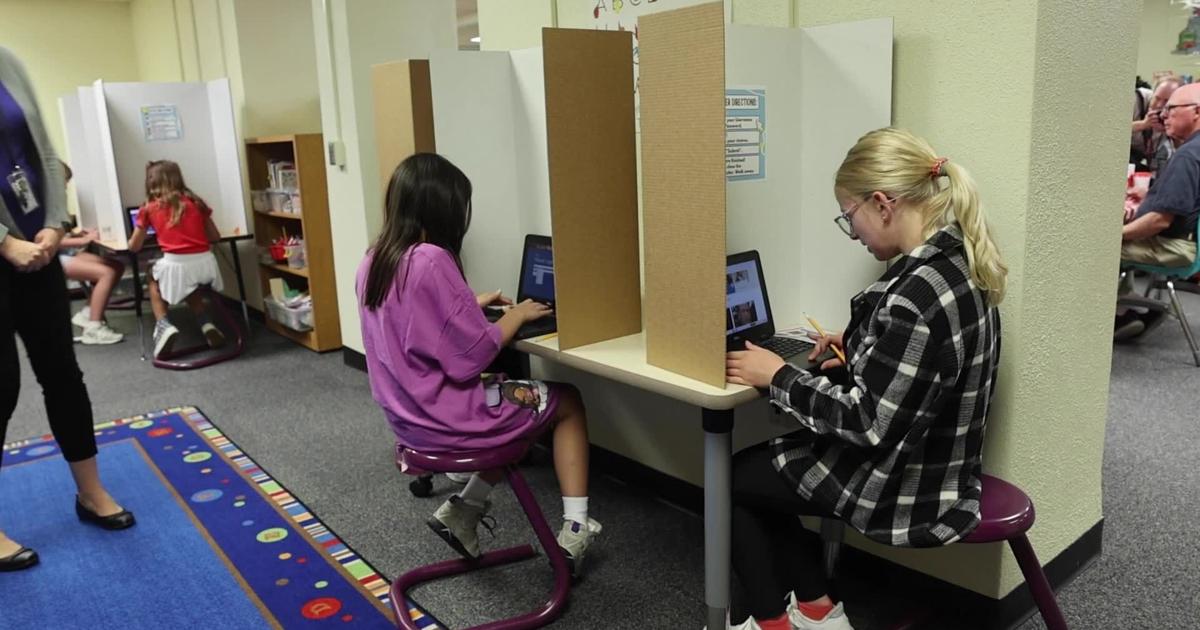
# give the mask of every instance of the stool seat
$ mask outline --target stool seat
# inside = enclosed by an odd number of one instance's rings
[[[981,502],[981,520],[977,528],[961,541],[968,543],[984,543],[1006,541],[1028,531],[1035,521],[1035,513],[1032,501],[1020,488],[999,478],[984,474],[981,478],[982,485]]]
[[[397,466],[406,474],[418,475],[430,472],[473,472],[498,468],[519,462],[530,447],[530,443],[525,441],[518,441],[484,450],[432,453],[420,452],[397,444]]]

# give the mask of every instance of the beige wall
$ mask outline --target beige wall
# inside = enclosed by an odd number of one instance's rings
[[[481,50],[512,50],[540,46],[542,39],[541,28],[555,25],[555,0],[478,0],[477,7]]]
[[[322,128],[326,142],[340,142],[345,146],[346,164],[326,166],[343,345],[362,353],[363,349],[354,283],[357,267],[382,223],[382,195],[374,134],[370,69],[373,64],[410,58],[427,58],[431,49],[457,47],[455,3],[418,0],[312,0],[311,8],[314,27]]]
[[[139,35],[134,41],[137,57],[140,81],[151,82],[177,82],[183,80],[184,73],[181,56],[181,45],[178,35],[176,3],[172,0],[133,0],[129,3],[134,31]]]
[[[1153,83],[1151,78],[1155,71],[1169,70],[1181,75],[1200,76],[1200,55],[1178,55],[1171,52],[1175,49],[1180,31],[1187,25],[1190,13],[1186,8],[1169,0],[1144,0],[1143,12],[1140,21],[1138,56],[1137,61],[1137,74],[1149,83]]]
[[[88,0],[0,0],[0,45],[11,49],[25,65],[36,90],[40,108],[53,144],[63,158],[68,160],[57,100],[62,95],[74,92],[76,87],[90,84],[97,79],[109,81],[136,81],[139,75],[134,46],[134,35],[129,4]]]
[[[321,132],[320,103],[316,70],[315,47],[312,16],[308,3],[303,0],[255,0],[251,2],[236,2],[237,39],[245,101],[243,113],[243,133],[247,137],[281,134]]]

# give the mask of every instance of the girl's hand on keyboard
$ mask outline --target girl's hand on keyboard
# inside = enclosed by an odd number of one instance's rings
[[[476,295],[477,304],[481,307],[494,306],[508,306],[513,304],[512,300],[502,295],[500,290],[483,293]]]
[[[727,353],[726,369],[727,381],[731,383],[759,388],[769,387],[774,376],[785,364],[782,358],[770,351],[746,341],[746,350]]]

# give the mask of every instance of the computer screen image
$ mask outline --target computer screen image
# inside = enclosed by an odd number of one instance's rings
[[[755,261],[751,260],[728,265],[726,277],[727,306],[726,313],[727,334],[739,332],[767,322],[768,313]]]
[[[555,293],[553,251],[551,243],[532,242],[526,243],[525,254],[525,259],[522,263],[523,276],[520,281],[520,297],[542,302],[551,303],[555,302]]]
[[[134,230],[137,226],[138,217],[141,211],[141,207],[130,207],[126,209],[128,218],[128,233],[131,237]],[[147,232],[148,236],[154,236],[156,233],[152,225],[148,223]]]

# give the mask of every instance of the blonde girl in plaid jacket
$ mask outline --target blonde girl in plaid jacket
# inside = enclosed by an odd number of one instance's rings
[[[889,128],[867,133],[848,153],[837,174],[834,189],[841,211],[834,222],[880,261],[894,261],[881,278],[851,300],[851,318],[844,332],[820,339],[814,357],[831,344],[842,347],[847,364],[832,358],[816,373],[794,368],[767,350],[749,345],[745,351],[728,354],[728,381],[769,390],[771,403],[794,420],[798,431],[738,453],[734,466],[734,568],[745,589],[750,618],[739,628],[770,630],[793,628],[851,629],[840,603],[835,606],[824,583],[817,542],[798,525],[797,513],[839,518],[873,540],[894,546],[929,547],[955,542],[978,525],[982,439],[998,366],[1000,337],[998,306],[1004,295],[1007,270],[990,235],[973,180],[965,168],[937,155],[927,142],[906,131]]]

